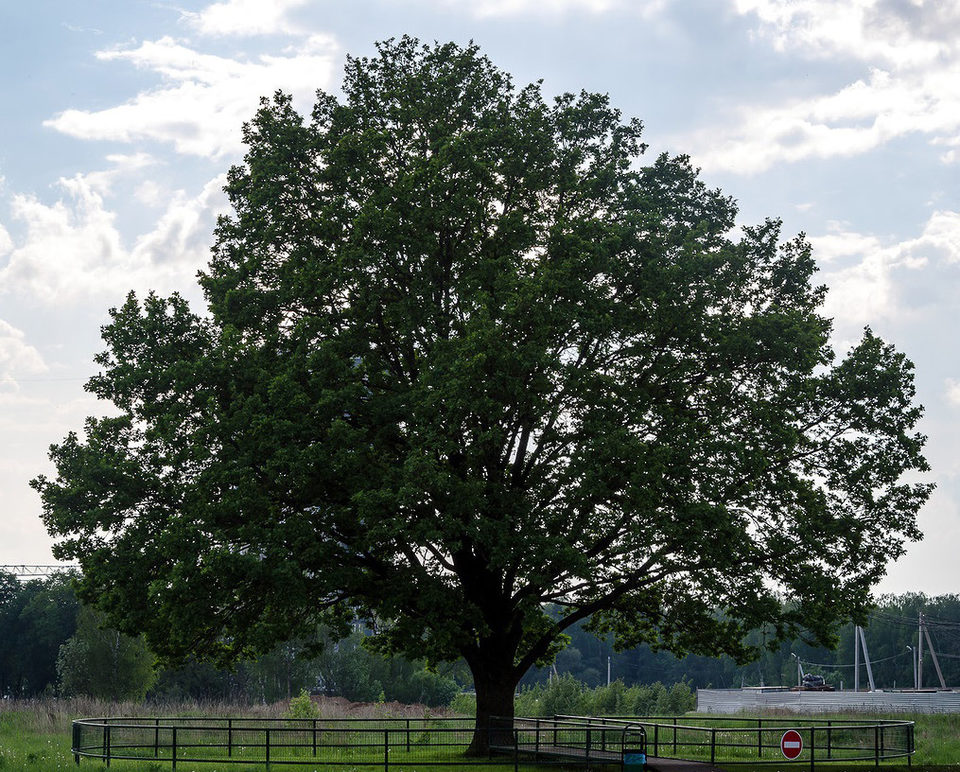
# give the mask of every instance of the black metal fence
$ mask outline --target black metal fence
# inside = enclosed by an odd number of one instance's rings
[[[914,725],[911,721],[803,720],[784,718],[614,717],[557,716],[551,719],[523,718],[494,720],[485,739],[490,751],[485,755],[466,754],[474,738],[474,719],[255,719],[233,718],[82,718],[73,722],[73,753],[78,764],[83,756],[109,762],[121,759],[177,764],[216,762],[267,766],[272,764],[326,766],[344,768],[377,767],[389,772],[391,767],[484,766],[519,767],[526,764],[629,769],[645,756],[723,764],[807,764],[812,771],[816,765],[837,762],[880,762],[905,759],[909,765],[914,748]],[[791,737],[792,760],[784,756],[785,733],[793,729],[800,738]]]
[[[898,720],[861,720],[790,718],[638,717],[595,717],[557,716],[558,720],[578,721],[589,720],[592,724],[604,726],[640,726],[645,730],[649,755],[653,757],[707,762],[720,765],[805,763],[812,769],[818,764],[838,762],[871,761],[877,766],[883,761],[906,759],[909,766],[914,749],[914,722]],[[800,749],[795,746],[789,752],[797,754],[791,759],[786,758],[782,745],[785,733],[791,729],[800,735]]]
[[[490,751],[484,755],[466,755],[474,736],[474,719],[253,719],[231,718],[83,718],[73,722],[72,752],[78,765],[82,757],[105,761],[130,760],[170,763],[173,769],[183,763],[231,763],[238,764],[335,766],[339,768],[374,766],[389,772],[391,767],[476,766],[504,766],[518,769],[523,764],[579,766],[584,767],[621,766],[625,741],[630,747],[641,745],[643,730],[629,730],[623,725],[601,725],[581,721],[538,719],[493,722],[486,739]]]

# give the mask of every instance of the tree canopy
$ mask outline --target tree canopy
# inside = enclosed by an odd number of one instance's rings
[[[872,586],[918,531],[914,516],[931,489],[903,475],[925,468],[910,361],[868,331],[842,358],[833,352],[810,247],[802,237],[783,241],[776,219],[735,232],[735,202],[703,184],[688,158],[663,155],[643,166],[640,122],[623,118],[601,93],[564,94],[548,102],[537,84],[519,88],[474,47],[403,40],[382,42],[372,58],[348,58],[340,97],[321,92],[308,118],[281,92],[266,100],[243,132],[248,151],[225,187],[234,211],[219,222],[211,262],[200,278],[208,309],[195,313],[181,297],[129,296],[102,331],[106,346],[88,390],[119,408],[117,416],[94,418],[51,450],[58,476],[35,480],[58,555],[83,565],[81,592],[126,633],[144,632],[161,655],[201,652],[226,659],[356,615],[374,627],[379,648],[442,661],[464,656],[475,677],[480,725],[491,715],[512,715],[514,687],[530,665],[550,660],[563,645],[563,631],[583,619],[628,647],[647,640],[676,651],[744,654],[744,633],[758,626],[827,642],[839,621],[863,613]]]
[[[86,606],[79,609],[76,633],[60,647],[57,659],[58,690],[61,695],[72,696],[85,695],[115,702],[132,699],[142,700],[155,680],[154,658],[142,638],[133,638],[103,626],[101,616],[94,608]]]

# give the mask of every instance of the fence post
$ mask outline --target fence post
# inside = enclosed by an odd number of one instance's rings
[[[828,719],[827,726],[827,758],[828,760],[832,758],[832,721]]]
[[[154,746],[154,757],[158,759],[159,751],[159,718],[155,718]]]
[[[317,755],[317,720],[315,717],[312,721],[312,746],[313,756],[316,757]]]
[[[540,719],[536,717],[535,722],[535,757],[539,753],[540,743]]]
[[[815,767],[815,727],[811,725],[810,730],[810,768],[811,772],[813,772]]]
[[[875,743],[875,767],[879,767],[880,749],[880,729],[879,725],[874,725]]]
[[[675,758],[677,751],[677,719],[675,716],[673,719],[673,753]]]
[[[105,727],[106,737],[106,766],[109,767],[111,759],[111,728],[109,724]]]
[[[762,719],[758,719],[757,723],[758,725],[758,758],[762,758]]]
[[[519,741],[518,739],[519,731],[515,725],[513,729],[514,749],[514,772],[518,772],[519,768]]]
[[[77,722],[73,722],[72,727],[73,738],[72,745],[72,749],[74,752],[75,763],[79,766],[80,762],[80,754],[77,752],[80,750],[81,736],[81,727]]]
[[[710,756],[710,761],[711,767],[715,762],[715,756],[716,734],[716,728],[711,728]]]
[[[654,751],[653,756],[656,757],[658,756],[658,744],[659,724],[654,724]]]
[[[228,718],[227,724],[228,744],[227,742],[228,757],[232,757],[232,718]]]
[[[389,729],[384,729],[384,768],[385,772],[387,772],[389,767]]]
[[[177,762],[177,728],[174,724],[172,727],[172,741],[171,745],[172,757],[172,770],[176,770]]]
[[[408,717],[405,722],[406,728],[406,750],[409,754],[410,750],[410,720]]]
[[[270,767],[270,729],[266,727],[265,732],[265,764],[267,769],[271,768]]]

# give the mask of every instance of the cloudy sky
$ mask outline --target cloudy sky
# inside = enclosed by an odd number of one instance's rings
[[[205,261],[216,215],[224,210],[223,175],[241,157],[240,125],[253,114],[260,97],[282,88],[306,111],[317,88],[336,92],[346,54],[370,55],[374,41],[408,33],[427,41],[473,41],[519,84],[543,78],[547,94],[584,89],[607,92],[625,115],[643,119],[651,153],[689,153],[706,181],[738,199],[744,224],[779,215],[788,234],[804,231],[814,243],[840,350],[868,325],[914,360],[937,490],[920,517],[926,538],[889,570],[883,592],[960,593],[960,357],[956,331],[960,301],[960,4],[935,0],[271,0],[33,0],[0,6],[0,336],[0,564],[51,560],[37,499],[26,480],[50,469],[45,448],[104,409],[81,390],[99,346],[99,327],[128,290],[180,291],[196,301],[194,274]]]

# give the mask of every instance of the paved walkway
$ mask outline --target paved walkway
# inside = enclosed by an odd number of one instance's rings
[[[724,772],[720,768],[707,763],[694,761],[657,758],[647,756],[647,769],[651,772]]]
[[[592,749],[588,758],[584,749],[561,746],[540,745],[537,749],[527,746],[520,746],[518,750],[519,754],[528,758],[562,760],[577,766],[596,766],[604,764],[620,764],[622,757],[619,751]],[[646,769],[650,772],[724,772],[720,768],[705,762],[660,758],[647,756]],[[514,754],[514,748],[504,746],[491,748],[492,751],[507,755]]]

